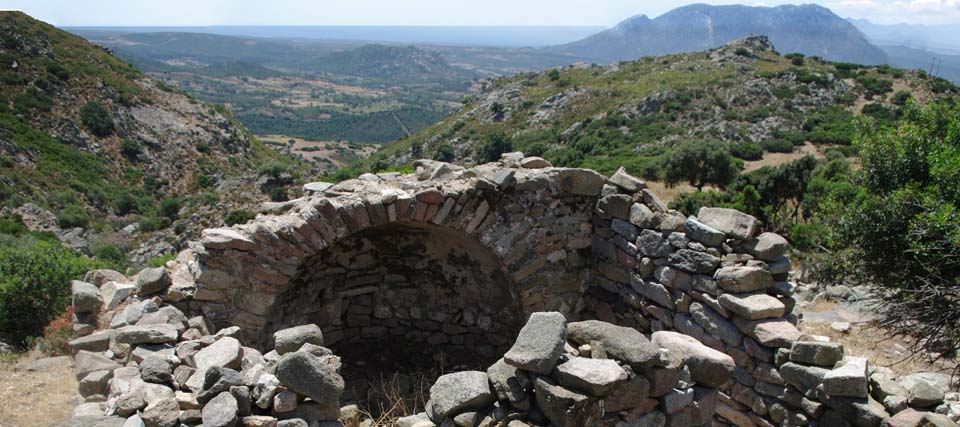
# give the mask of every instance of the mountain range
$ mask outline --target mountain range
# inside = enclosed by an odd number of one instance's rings
[[[634,59],[645,56],[708,50],[752,34],[768,36],[775,46],[783,53],[799,52],[809,56],[819,56],[830,60],[872,65],[885,63],[889,60],[883,51],[870,43],[854,25],[836,15],[828,9],[817,5],[786,5],[774,7],[753,7],[740,5],[720,6],[694,4],[674,9],[653,19],[643,15],[632,17],[612,28],[578,41],[545,49],[545,51],[587,58],[600,62]]]

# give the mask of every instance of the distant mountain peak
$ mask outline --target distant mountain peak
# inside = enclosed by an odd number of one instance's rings
[[[878,64],[887,62],[885,52],[870,43],[856,27],[826,8],[815,4],[787,5],[772,7],[760,7],[740,5],[717,6],[698,3],[675,8],[653,19],[639,15],[624,21],[613,28],[573,43],[547,48],[548,51],[586,58],[600,62],[635,59],[639,57],[712,49],[752,34],[764,35],[784,52],[798,52],[813,56],[819,56],[832,60],[868,64]]]

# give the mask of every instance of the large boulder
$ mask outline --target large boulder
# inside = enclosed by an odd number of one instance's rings
[[[658,353],[658,348],[654,345],[641,333],[635,329],[619,326],[596,320],[589,320],[569,323],[567,326],[569,338],[579,344],[589,344],[594,341],[600,341],[608,355],[624,362],[635,368],[650,367],[657,361]]]
[[[232,369],[239,369],[242,357],[242,348],[241,344],[237,339],[230,337],[223,337],[212,344],[202,349],[193,356],[194,362],[198,370],[204,370],[215,366],[224,367]]]
[[[755,238],[743,243],[742,247],[746,252],[763,261],[770,262],[776,261],[786,254],[788,247],[788,243],[786,239],[776,233],[765,232]]]
[[[344,390],[344,381],[335,368],[335,357],[318,357],[306,352],[294,352],[283,355],[277,363],[276,376],[282,385],[292,391],[310,398],[316,402],[324,405],[338,402]]]
[[[513,346],[504,356],[504,360],[511,365],[524,370],[543,375],[549,374],[555,366],[562,352],[567,335],[566,320],[562,314],[557,312],[545,312],[543,313],[533,313],[525,325],[521,330]]]
[[[99,289],[94,285],[90,283],[75,280],[71,282],[71,290],[73,298],[73,305],[75,313],[95,313],[102,307],[102,301]]]
[[[276,331],[274,335],[275,350],[281,355],[298,350],[305,344],[308,343],[319,346],[323,346],[323,335],[320,327],[315,324],[307,324]]]
[[[756,231],[758,222],[754,217],[733,209],[722,208],[702,207],[698,213],[697,219],[702,223],[712,228],[724,233],[730,237],[740,240],[747,240],[751,238]]]
[[[469,410],[481,410],[494,403],[497,396],[492,392],[488,378],[486,373],[478,371],[465,371],[442,375],[430,389],[430,399],[432,403],[432,419],[439,423],[445,418],[454,416]]]
[[[697,383],[712,387],[721,387],[731,379],[735,366],[733,358],[726,354],[706,346],[695,339],[679,333],[667,331],[654,332],[651,338],[653,343],[657,346],[668,350],[667,357],[673,360],[678,366],[687,366],[691,375],[691,379]]]
[[[149,295],[163,291],[171,285],[171,278],[169,272],[166,268],[161,267],[157,268],[151,268],[142,270],[137,277],[137,294],[141,296]]]

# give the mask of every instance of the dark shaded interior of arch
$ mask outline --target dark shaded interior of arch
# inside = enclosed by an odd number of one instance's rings
[[[344,377],[348,385],[347,394],[361,401],[367,398],[368,391],[401,375],[398,388],[415,387],[419,377],[431,380],[441,372],[466,369],[484,369],[497,360],[510,346],[523,321],[516,297],[496,255],[465,233],[436,226],[420,224],[391,224],[360,232],[307,259],[301,267],[299,276],[289,290],[278,299],[260,343],[266,346],[276,329],[316,322],[324,332],[326,345],[342,358]]]

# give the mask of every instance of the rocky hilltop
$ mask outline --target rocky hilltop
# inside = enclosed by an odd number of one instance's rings
[[[699,51],[718,47],[731,41],[750,35],[767,35],[784,53],[797,52],[812,56],[820,56],[831,60],[867,64],[882,64],[887,62],[886,54],[879,48],[872,45],[856,27],[824,7],[816,5],[786,5],[774,7],[755,7],[739,5],[718,6],[696,4],[678,8],[653,19],[643,15],[631,18],[608,30],[569,44],[548,48],[550,52],[571,54],[604,62],[635,59],[644,56]]]
[[[262,147],[225,109],[199,101],[148,77],[105,50],[19,12],[1,12],[0,17],[0,129],[0,202],[22,214],[21,206],[32,204],[28,211],[53,213],[57,226],[67,229],[121,229],[133,223],[132,233],[139,229],[151,231],[176,225],[181,232],[221,223],[223,212],[257,204],[267,198],[258,187],[256,170],[263,164],[282,160],[279,155]]]
[[[545,157],[558,166],[589,167],[610,174],[622,165],[633,173],[653,179],[661,156],[679,141],[694,139],[717,139],[730,143],[734,150],[745,146],[778,144],[801,145],[808,141],[819,144],[851,144],[854,114],[868,114],[880,120],[894,120],[901,105],[909,98],[922,102],[958,93],[956,87],[942,79],[930,78],[921,72],[829,62],[820,58],[779,54],[767,37],[748,37],[709,51],[653,57],[606,66],[580,65],[483,81],[483,92],[444,121],[385,148],[370,161],[378,159],[401,164],[421,156],[463,163],[490,161],[484,152],[494,143]]]

